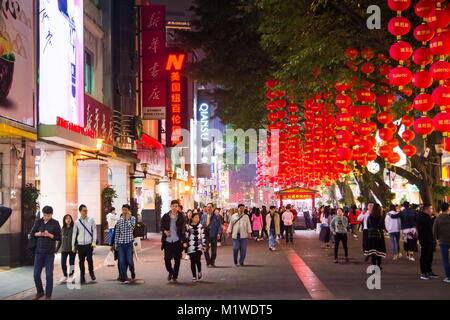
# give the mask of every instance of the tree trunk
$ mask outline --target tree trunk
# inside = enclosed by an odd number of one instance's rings
[[[341,181],[337,180],[336,183],[343,197],[346,201],[346,204],[349,205],[355,204],[355,198],[353,192],[348,183],[348,179],[344,179],[346,180],[343,182],[339,182]]]

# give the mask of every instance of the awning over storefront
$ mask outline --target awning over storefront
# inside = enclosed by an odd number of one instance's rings
[[[275,193],[277,197],[280,201],[280,206],[282,206],[283,200],[300,200],[311,199],[312,201],[312,206],[314,209],[315,205],[315,198],[319,193],[318,191],[314,190],[297,187],[293,187],[295,188],[292,188],[281,190]]]
[[[38,130],[40,138],[43,140],[51,141],[59,144],[68,146],[76,148],[81,150],[96,151],[98,146],[97,147],[98,140],[77,132],[72,131],[57,125],[40,125]]]
[[[21,137],[32,140],[37,140],[37,134],[32,132],[27,131],[17,128],[8,125],[3,123],[0,123],[0,137]]]
[[[142,171],[146,171],[148,174],[155,175],[159,177],[164,177],[165,173],[165,159],[164,146],[160,142],[146,134],[143,134],[142,139],[137,141],[137,156],[140,161],[139,167],[140,166]],[[144,169],[144,164],[145,166],[145,170]]]

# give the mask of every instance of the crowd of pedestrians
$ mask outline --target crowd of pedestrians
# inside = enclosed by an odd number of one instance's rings
[[[420,279],[427,280],[439,277],[432,270],[434,253],[438,242],[445,273],[444,281],[450,283],[449,249],[450,245],[450,215],[448,203],[442,203],[436,212],[431,204],[425,204],[420,207],[406,202],[400,207],[393,204],[385,210],[377,203],[369,202],[364,209],[359,210],[354,204],[349,208],[334,208],[327,206],[303,214],[306,229],[316,229],[324,248],[334,248],[334,263],[339,263],[339,250],[342,243],[345,262],[349,262],[349,232],[356,241],[362,231],[362,252],[366,260],[382,269],[382,262],[387,253],[385,235],[388,236],[393,260],[401,258],[401,241],[408,261],[414,261],[420,243]],[[247,253],[248,242],[252,240],[256,242],[267,241],[269,251],[276,251],[282,238],[288,246],[294,242],[294,231],[298,213],[292,205],[278,208],[274,206],[249,209],[243,204],[228,210],[217,208],[212,202],[201,208],[184,211],[178,200],[172,200],[169,211],[162,216],[160,225],[161,235],[161,245],[169,283],[178,281],[183,252],[190,261],[193,283],[202,279],[202,255],[208,268],[215,268],[218,251],[218,247],[228,245],[226,241],[231,239],[233,264],[237,267],[244,266]],[[79,205],[79,219],[75,220],[71,215],[65,215],[61,227],[58,221],[53,219],[53,209],[47,206],[42,209],[43,217],[36,221],[30,233],[29,248],[35,253],[34,278],[37,292],[34,299],[46,298],[51,300],[53,287],[53,274],[55,253],[61,251],[61,266],[63,277],[61,283],[74,281],[76,254],[79,261],[79,283],[86,284],[85,265],[87,260],[89,274],[92,281],[97,280],[94,271],[93,252],[98,243],[97,238],[97,226],[94,219],[88,215],[88,208],[84,205]],[[106,217],[108,225],[109,243],[114,259],[118,261],[118,281],[126,284],[135,279],[134,250],[136,219],[132,214],[130,205],[124,204],[120,215],[112,207]],[[45,267],[46,289],[42,286],[41,273]]]

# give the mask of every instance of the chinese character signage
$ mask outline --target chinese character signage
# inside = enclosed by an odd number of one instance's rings
[[[53,125],[57,116],[84,127],[84,73],[83,12],[83,0],[60,0],[56,1],[40,0],[39,13],[39,90],[39,119],[41,124]]]
[[[182,143],[181,133],[181,129],[185,127],[183,118],[187,118],[185,111],[185,107],[187,100],[186,94],[187,88],[186,89],[187,82],[186,78],[181,75],[186,61],[186,53],[172,53],[168,55],[166,67],[168,74],[168,97],[169,103],[168,116],[166,120],[167,144],[169,146],[173,146]]]
[[[0,117],[4,117],[33,127],[35,126],[35,115],[33,99],[34,89],[33,61],[34,59],[33,47],[34,43],[33,35],[34,23],[34,0],[0,0]]]
[[[165,54],[166,48],[165,15],[165,6],[145,6],[141,8],[141,64],[142,68],[141,73],[142,106],[143,110],[143,120],[161,120],[166,118],[167,99],[166,78],[165,64],[167,59]]]
[[[89,130],[95,131],[96,138],[103,139],[105,144],[113,145],[113,139],[112,110],[106,106],[96,100],[89,95],[85,94],[84,100],[85,106],[84,119],[85,127]]]

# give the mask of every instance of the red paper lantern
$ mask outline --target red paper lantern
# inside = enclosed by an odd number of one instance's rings
[[[286,111],[282,110],[278,111],[278,117],[280,120],[285,119],[287,115]]]
[[[266,82],[266,86],[269,88],[273,88],[277,86],[279,82],[279,80],[270,79]]]
[[[353,152],[351,149],[347,148],[339,148],[337,153],[337,157],[339,161],[350,161],[352,158]]]
[[[276,122],[278,119],[278,113],[269,113],[268,116],[268,120],[272,122]]]
[[[374,72],[375,71],[375,67],[372,62],[368,62],[364,63],[361,67],[361,71],[366,74],[370,74]]]
[[[382,111],[384,112],[379,113],[377,117],[379,123],[380,122],[382,124],[386,124],[391,122],[393,121],[394,115],[391,113],[386,111]]]
[[[373,151],[371,151],[367,153],[367,160],[369,161],[373,161],[377,159],[377,154]]]
[[[393,149],[388,145],[384,145],[380,147],[378,152],[381,157],[385,159],[389,158],[393,153]]]
[[[366,60],[371,60],[375,55],[375,51],[370,48],[364,48],[361,52],[361,54],[362,58]]]
[[[422,42],[427,42],[431,40],[434,36],[435,35],[435,31],[429,24],[425,24],[425,23],[418,26],[414,29],[414,36],[417,41]]]
[[[393,11],[403,11],[409,8],[411,1],[409,0],[388,0],[388,4],[389,8]]]
[[[345,143],[349,144],[352,140],[352,133],[347,130],[341,130],[336,133],[336,138],[340,144],[345,144]]]
[[[387,142],[387,146],[388,145],[394,149],[399,146],[399,141],[396,139],[394,138],[390,140]]]
[[[433,90],[432,96],[432,100],[436,105],[441,106],[449,106],[450,104],[450,87],[448,87],[440,85],[441,86],[439,86]]]
[[[359,89],[356,94],[358,100],[363,102],[366,103],[371,103],[375,101],[376,99],[376,95],[372,92],[370,90],[364,89]]]
[[[435,9],[431,10],[425,19],[428,24],[429,24],[431,28],[435,29],[439,29],[446,28],[450,21],[450,16],[446,9],[444,10],[440,8]]]
[[[442,132],[450,132],[450,113],[444,112],[440,112],[442,113],[438,113],[433,119],[433,124],[436,130]]]
[[[392,123],[388,123],[386,126],[386,127],[391,129],[394,133],[395,134],[397,132],[398,128],[396,124],[391,122]]]
[[[391,66],[387,64],[383,64],[380,68],[380,74],[385,75],[383,76],[388,76],[390,72],[392,69],[392,67]]]
[[[283,97],[287,94],[283,91],[276,91],[276,95],[279,97]]]
[[[277,109],[277,106],[275,102],[273,101],[271,101],[266,104],[266,108],[270,111],[273,111]]]
[[[351,81],[343,81],[341,82],[336,82],[335,87],[339,92],[344,92],[350,89],[352,86],[353,85]]]
[[[414,86],[417,88],[423,89],[427,88],[431,86],[433,82],[433,80],[430,73],[426,71],[420,71],[415,73],[412,81]]]
[[[356,114],[357,114],[359,118],[363,119],[367,119],[371,117],[374,112],[375,112],[374,109],[368,106],[359,106],[355,108],[356,110]]]
[[[299,107],[295,104],[289,104],[287,108],[289,112],[294,113],[298,111],[299,109]]]
[[[276,101],[276,103],[279,108],[283,108],[285,107],[287,103],[284,99],[279,99],[281,100]]]
[[[398,16],[391,19],[388,24],[388,28],[389,32],[395,36],[402,36],[406,34],[410,31],[411,27],[411,25],[410,21],[406,18],[401,16]]]
[[[380,95],[377,99],[377,102],[381,107],[386,108],[392,105],[396,100],[396,96],[388,93],[389,94],[384,94]]]
[[[422,117],[418,119],[417,119],[414,124],[414,131],[419,134],[423,136],[425,136],[433,132],[434,131],[433,120],[427,117]]]
[[[340,108],[346,108],[351,105],[352,101],[353,100],[349,97],[345,95],[340,95],[338,96],[337,96],[335,101],[336,105]]]
[[[398,153],[394,152],[387,158],[389,159],[387,159],[390,164],[394,164],[398,163],[401,159],[401,157]]]
[[[388,141],[392,139],[394,134],[393,130],[389,128],[383,128],[379,130],[379,137],[384,141]]]
[[[416,149],[417,148],[412,145],[405,145],[407,146],[403,147],[402,151],[404,152],[406,156],[411,157],[415,155],[417,151]]]
[[[353,121],[352,117],[350,114],[346,113],[341,113],[336,116],[336,123],[338,127],[346,127],[352,125]]]
[[[413,104],[414,104],[414,108],[418,110],[423,112],[427,112],[431,110],[434,106],[432,96],[426,93],[422,93],[415,97]]]
[[[402,135],[402,139],[407,142],[411,142],[415,137],[415,133],[411,130],[405,130]]]
[[[413,56],[413,62],[419,65],[426,65],[432,62],[433,60],[433,54],[432,54],[430,49],[428,48],[420,48],[416,50],[415,49]]]
[[[344,55],[349,59],[355,59],[358,55],[358,50],[355,48],[348,48],[344,51]]]
[[[445,61],[438,61],[434,63],[433,63],[430,68],[430,73],[433,79],[440,81],[442,80],[446,80],[450,78],[450,63]]]
[[[357,161],[359,165],[363,167],[367,167],[368,163],[368,161],[367,156],[363,156],[362,158]]]
[[[403,115],[401,122],[405,127],[409,127],[413,125],[414,124],[414,120],[413,118],[406,115],[404,117]]]
[[[277,97],[276,94],[271,91],[267,91],[266,93],[266,97],[271,100],[275,99]]]
[[[359,125],[358,129],[358,133],[362,136],[367,136],[373,133],[375,130],[370,122],[366,123],[363,123]]]
[[[429,46],[432,54],[437,55],[446,55],[450,53],[450,40],[448,36],[444,35],[438,35],[431,40]]]
[[[295,124],[299,122],[299,117],[296,115],[292,115],[288,117],[288,121],[292,124]]]
[[[287,124],[285,122],[281,121],[277,123],[277,126],[279,130],[285,130],[287,126]]]
[[[429,0],[421,0],[415,5],[414,10],[416,15],[422,18],[426,18],[431,11],[431,10],[435,9],[435,6],[433,1]]]
[[[390,55],[394,60],[399,61],[404,61],[408,59],[412,54],[413,50],[412,46],[408,43],[404,41],[400,41],[395,43],[390,47]]]
[[[407,68],[402,66],[400,66],[391,70],[389,77],[390,83],[394,86],[405,86],[410,83],[412,79],[412,75],[411,71]]]

